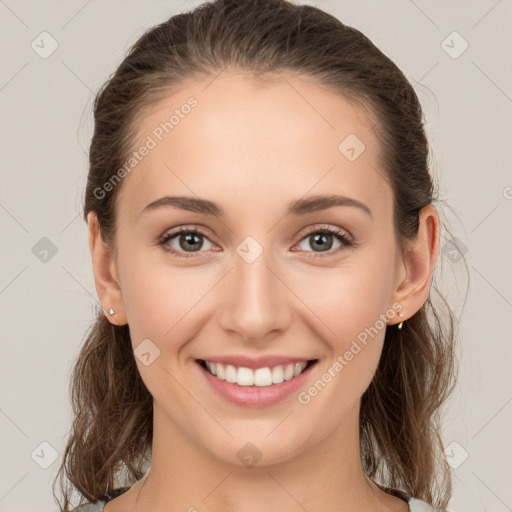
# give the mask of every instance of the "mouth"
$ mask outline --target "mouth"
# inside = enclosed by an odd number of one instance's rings
[[[237,367],[233,365],[197,359],[197,362],[205,371],[218,380],[237,385],[241,387],[264,388],[270,388],[295,379],[306,372],[319,361],[314,359],[279,365],[256,368],[250,368],[242,366]]]

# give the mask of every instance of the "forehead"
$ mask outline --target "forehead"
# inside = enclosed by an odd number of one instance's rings
[[[134,151],[144,146],[151,147],[125,177],[118,201],[127,206],[132,213],[140,212],[146,204],[165,195],[186,195],[212,199],[225,205],[228,214],[232,205],[233,211],[260,212],[273,198],[282,205],[305,195],[336,193],[350,196],[372,205],[372,210],[384,215],[390,208],[391,194],[379,163],[380,150],[373,128],[375,123],[366,110],[308,78],[282,73],[256,78],[252,75],[226,71],[203,80],[188,80],[163,100],[151,106],[136,121],[137,136],[133,146]]]

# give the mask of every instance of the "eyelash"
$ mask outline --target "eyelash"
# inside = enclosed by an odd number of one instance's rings
[[[208,239],[208,236],[201,230],[197,228],[191,228],[186,226],[177,229],[172,232],[164,234],[160,239],[159,243],[165,251],[171,253],[177,257],[184,258],[198,257],[200,253],[193,253],[185,254],[166,245],[168,241],[183,233],[200,235]],[[355,246],[355,242],[348,237],[345,232],[337,228],[325,227],[320,228],[314,228],[303,236],[300,241],[305,239],[314,234],[327,234],[335,236],[346,247],[351,247]],[[308,258],[323,258],[332,256],[343,249],[339,248],[335,250],[327,252],[325,255],[321,253],[314,253],[314,256],[308,256]]]

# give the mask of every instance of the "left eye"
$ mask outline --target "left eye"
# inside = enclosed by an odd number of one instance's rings
[[[309,243],[310,247],[319,249],[319,252],[329,252],[329,254],[336,252],[339,247],[344,245],[347,246],[351,245],[350,241],[345,233],[336,229],[328,228],[324,228],[310,232],[302,239],[301,243]],[[333,238],[338,240],[339,245],[334,251],[329,251],[333,246]],[[323,255],[319,256],[323,258]]]
[[[194,257],[199,256],[198,252],[204,248],[205,239],[210,246],[205,249],[211,248],[213,245],[206,235],[196,228],[184,228],[164,235],[161,239],[160,243],[166,251],[170,252],[178,257]],[[309,241],[311,247],[316,247],[319,251],[327,253],[326,255],[320,254],[316,254],[311,257],[324,257],[329,256],[339,251],[340,246],[344,246],[348,247],[354,245],[345,232],[341,230],[328,227],[313,229],[303,237],[299,245]],[[339,245],[332,251],[330,250],[333,246],[332,238],[338,239]]]

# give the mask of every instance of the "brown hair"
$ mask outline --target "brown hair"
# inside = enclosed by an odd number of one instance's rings
[[[423,113],[416,92],[397,66],[360,32],[314,6],[292,4],[287,0],[219,0],[202,4],[191,12],[179,14],[145,32],[129,51],[124,61],[99,91],[94,102],[95,128],[90,147],[90,164],[83,215],[96,211],[104,243],[114,246],[116,198],[122,183],[100,197],[96,193],[122,166],[133,147],[139,115],[189,77],[210,77],[229,67],[261,76],[265,72],[288,71],[311,77],[341,95],[366,107],[376,120],[374,128],[381,145],[381,165],[394,193],[394,227],[400,247],[417,234],[420,209],[437,200],[428,162],[429,148],[423,124]],[[440,434],[440,409],[455,384],[455,316],[433,282],[433,288],[442,299],[435,307],[431,297],[400,331],[395,325],[387,328],[379,367],[361,402],[360,426],[362,463],[367,475],[378,483],[402,490],[435,506],[445,507],[451,494],[450,471],[442,455],[443,446]],[[137,370],[127,325],[112,326],[100,309],[74,365],[71,390],[74,419],[59,472],[64,500],[62,511],[68,511],[72,489],[62,484],[64,476],[85,499],[95,502],[116,487],[122,474],[133,482],[143,477],[152,443],[153,401]]]

